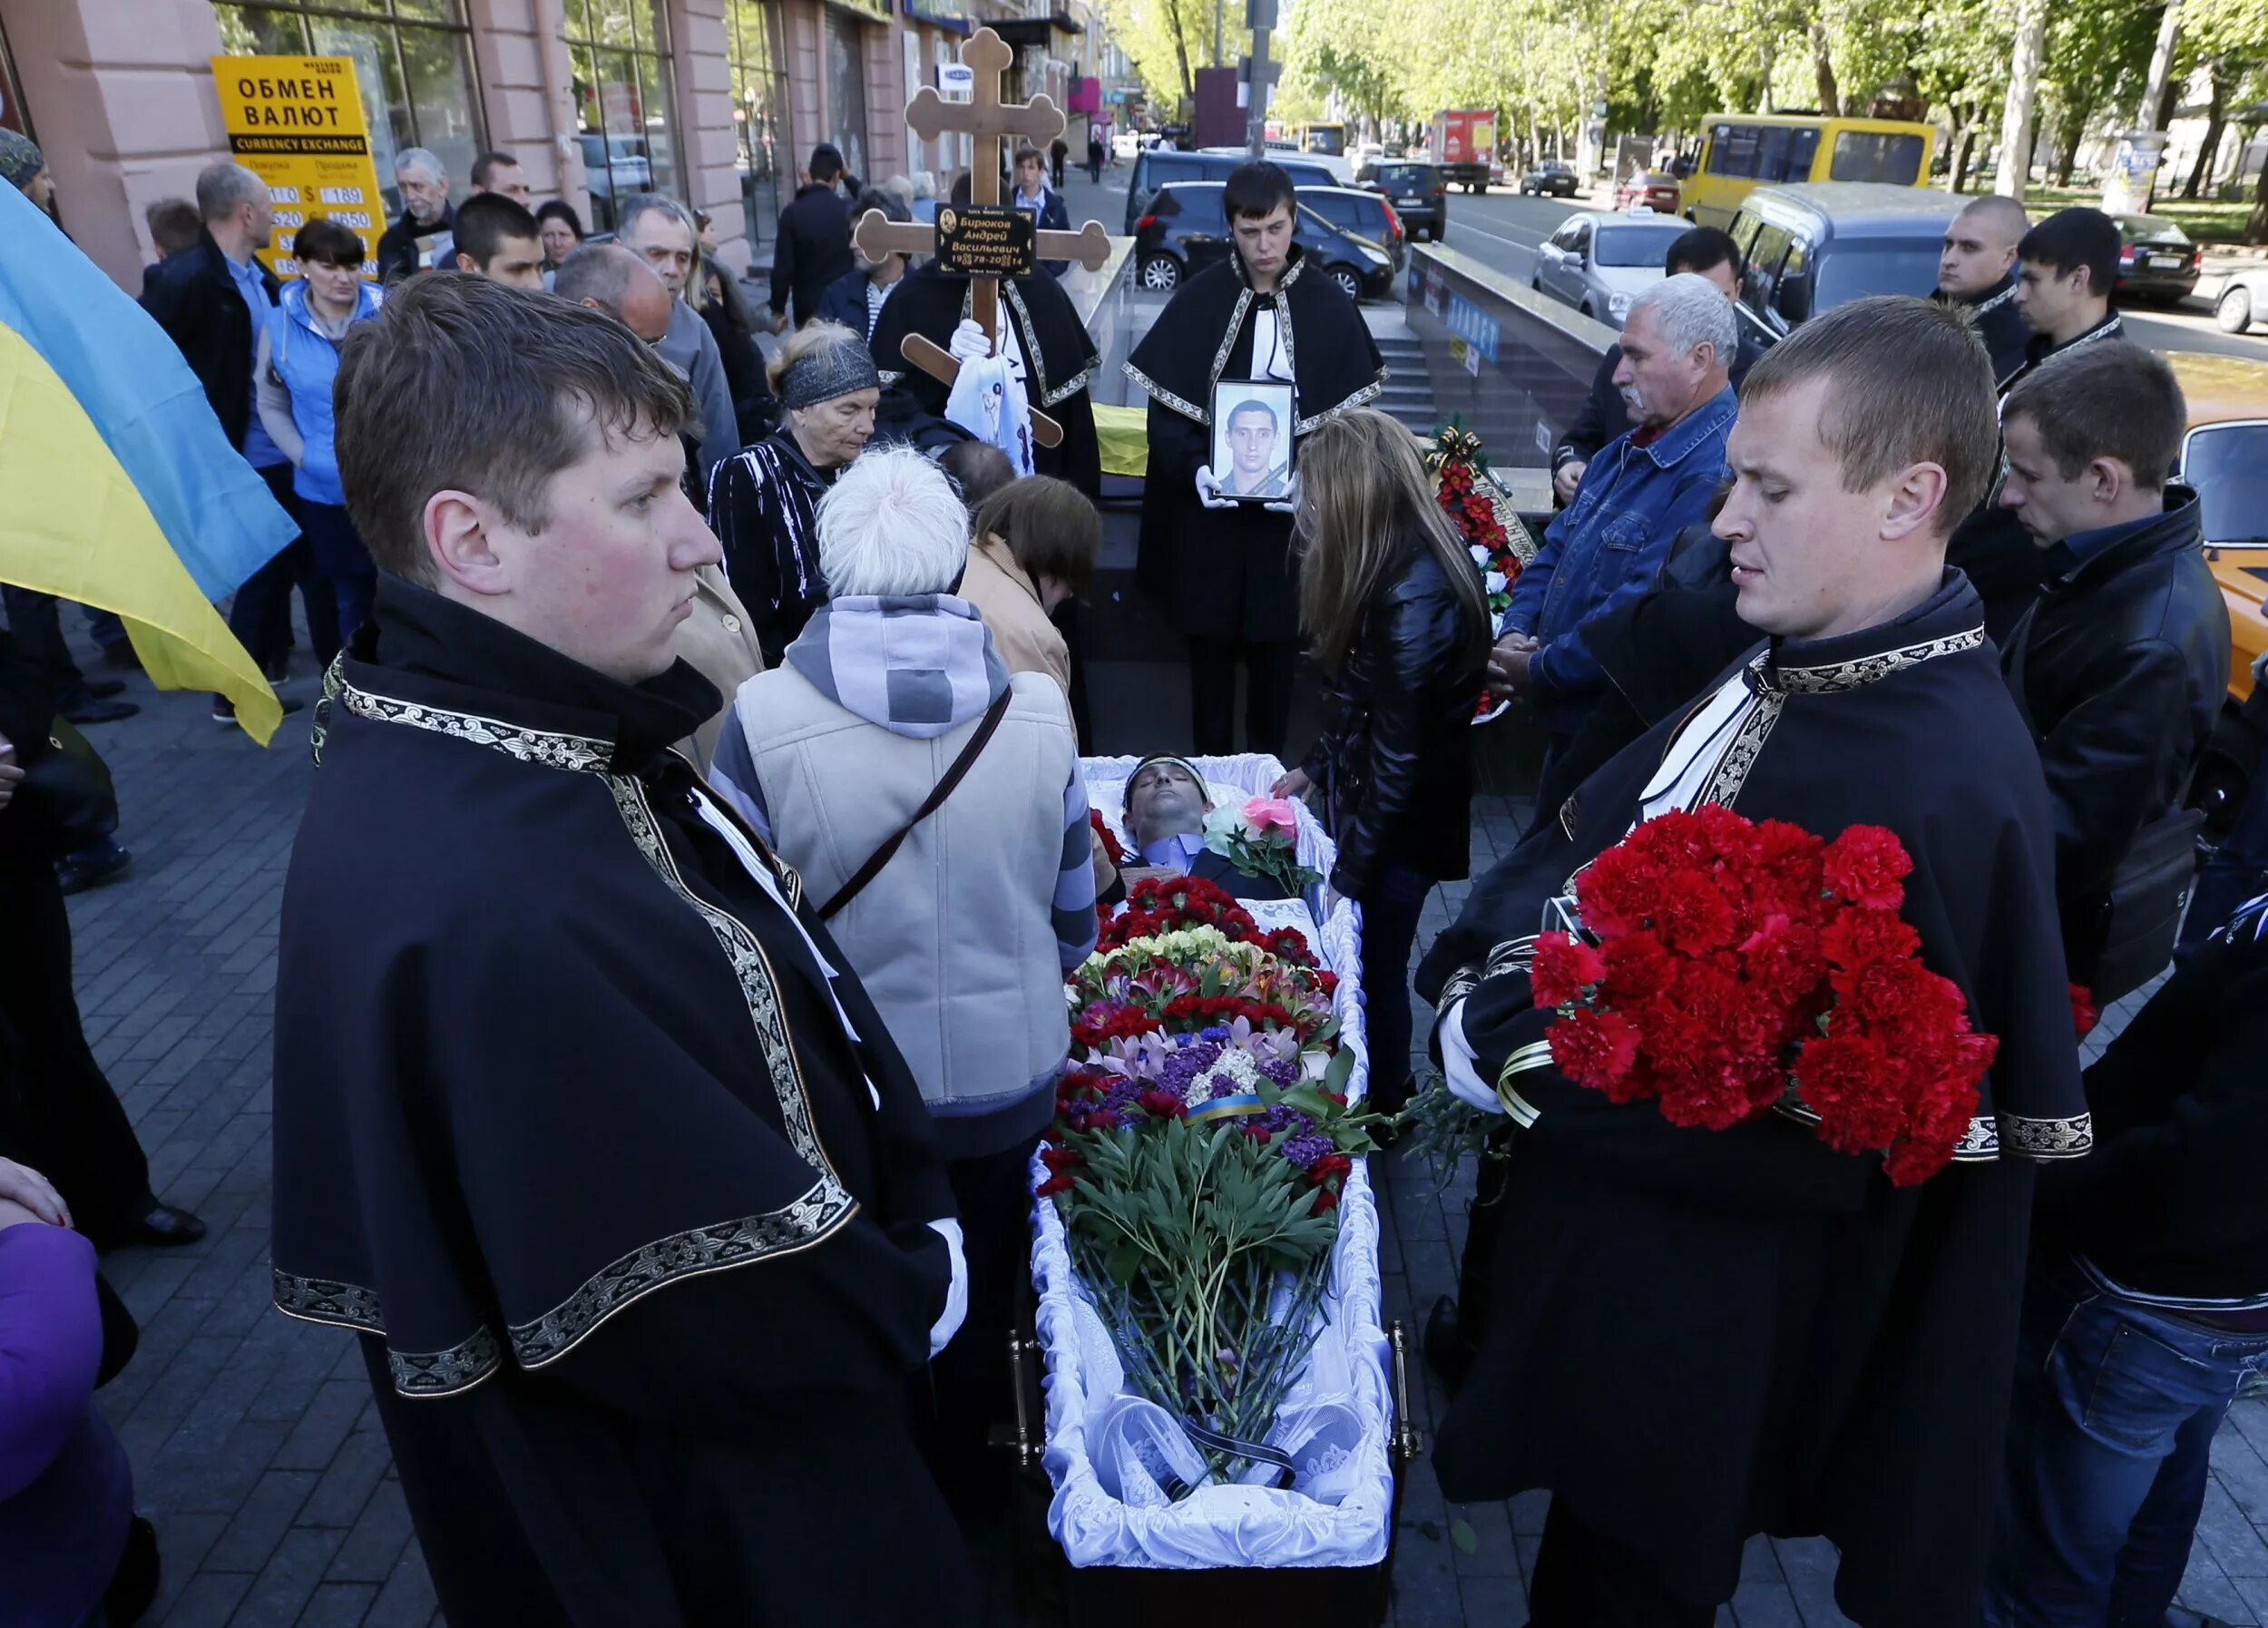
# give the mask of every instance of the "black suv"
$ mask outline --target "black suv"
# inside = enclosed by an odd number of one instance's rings
[[[1134,260],[1138,287],[1165,292],[1233,252],[1233,240],[1223,206],[1224,186],[1217,181],[1167,185],[1157,193],[1148,211],[1136,222]],[[1353,299],[1383,298],[1389,294],[1395,268],[1395,252],[1389,240],[1335,224],[1325,211],[1340,212],[1343,202],[1375,210],[1380,230],[1391,218],[1382,199],[1346,189],[1302,189],[1294,237],[1306,259]]]
[[[1381,195],[1390,203],[1413,240],[1440,241],[1445,230],[1447,189],[1439,167],[1427,162],[1402,160],[1384,160],[1364,165],[1355,177],[1357,185]]]
[[[1129,179],[1125,225],[1125,235],[1135,235],[1140,218],[1149,212],[1158,190],[1174,182],[1224,181],[1232,171],[1247,161],[1244,155],[1179,152],[1162,147],[1139,152]],[[1286,172],[1295,189],[1304,194],[1310,188],[1334,188],[1341,184],[1338,177],[1324,165],[1287,154],[1270,152],[1267,159]]]

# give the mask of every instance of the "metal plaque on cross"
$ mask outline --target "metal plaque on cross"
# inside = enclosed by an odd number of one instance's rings
[[[997,210],[1000,199],[1001,143],[1004,137],[1018,137],[1042,150],[1066,128],[1065,115],[1045,93],[1022,103],[1003,103],[1000,98],[1001,75],[1014,64],[1014,52],[992,28],[979,28],[962,48],[960,62],[974,73],[969,102],[948,101],[933,87],[922,87],[906,107],[906,123],[925,142],[950,132],[972,135],[971,202],[981,211]],[[874,261],[892,253],[930,254],[940,247],[937,226],[893,222],[879,210],[870,210],[859,220],[854,236],[858,249]],[[1040,259],[1074,260],[1090,270],[1100,270],[1110,253],[1107,228],[1090,220],[1078,232],[1033,231],[1031,252]],[[904,360],[950,387],[960,364],[949,352],[921,335],[908,335],[900,347]],[[991,340],[997,341],[999,271],[971,270],[971,314]],[[1031,413],[1035,439],[1048,447],[1061,444],[1061,426],[1035,407]]]

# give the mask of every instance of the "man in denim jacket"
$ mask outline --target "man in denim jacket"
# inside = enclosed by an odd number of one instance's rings
[[[1725,474],[1725,443],[1736,412],[1727,368],[1738,348],[1735,309],[1717,288],[1697,274],[1681,273],[1653,286],[1633,304],[1622,335],[1623,359],[1614,378],[1632,413],[1633,427],[1592,458],[1569,506],[1551,523],[1540,551],[1515,584],[1503,636],[1490,656],[1491,687],[1530,697],[1538,718],[1550,733],[1553,753],[1565,749],[1605,681],[1584,639],[1589,621],[1647,591],[1680,529],[1706,519],[1709,502]]]

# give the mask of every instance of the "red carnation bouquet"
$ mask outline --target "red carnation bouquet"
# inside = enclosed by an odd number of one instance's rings
[[[1479,436],[1452,424],[1436,431],[1427,462],[1435,474],[1437,499],[1458,530],[1481,575],[1490,613],[1491,641],[1502,635],[1512,591],[1533,544],[1524,555],[1517,544],[1529,540],[1516,518],[1509,530],[1502,516],[1510,513],[1508,505],[1500,510],[1497,487],[1488,475],[1486,456]],[[1483,691],[1476,709],[1476,721],[1493,718],[1504,709],[1501,700]]]
[[[1855,825],[1830,842],[1785,821],[1753,821],[1713,804],[1647,820],[1578,875],[1575,886],[1586,937],[1546,933],[1538,938],[1530,981],[1538,1005],[1560,1010],[1546,1035],[1551,1060],[1568,1078],[1620,1102],[1653,1100],[1669,1123],[1722,1131],[1779,1106],[1814,1122],[1818,1138],[1841,1152],[1882,1152],[1893,1184],[1914,1185],[1944,1167],[1970,1125],[1998,1040],[1972,1031],[1960,987],[1922,965],[1918,932],[1899,915],[1912,861],[1891,830]]]

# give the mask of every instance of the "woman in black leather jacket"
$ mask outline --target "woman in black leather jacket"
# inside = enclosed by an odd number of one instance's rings
[[[1409,961],[1423,902],[1435,883],[1468,876],[1471,723],[1484,673],[1490,624],[1479,571],[1439,503],[1415,439],[1390,417],[1362,408],[1324,424],[1300,443],[1301,626],[1332,682],[1334,713],[1314,749],[1276,788],[1279,796],[1316,793],[1339,849],[1330,885],[1364,906],[1363,976],[1374,1105],[1397,1111],[1410,1097]]]

